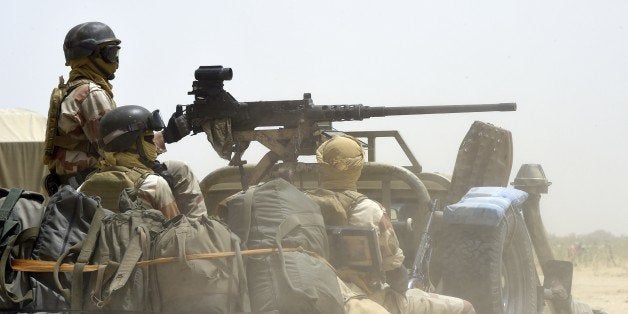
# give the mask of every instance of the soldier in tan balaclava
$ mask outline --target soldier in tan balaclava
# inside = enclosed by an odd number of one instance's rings
[[[403,263],[404,256],[393,228],[384,208],[381,204],[368,198],[357,191],[357,185],[364,163],[364,153],[360,143],[355,138],[348,136],[335,136],[318,147],[316,154],[321,189],[308,191],[308,195],[320,205],[326,224],[345,226],[371,226],[377,228],[379,245],[382,257],[383,274],[366,273],[348,269],[338,269],[341,280],[341,289],[347,301],[345,306],[348,313],[369,312],[414,313],[475,313],[470,303],[457,298],[429,293],[416,289],[407,289],[408,275]],[[360,295],[369,297],[360,299]]]

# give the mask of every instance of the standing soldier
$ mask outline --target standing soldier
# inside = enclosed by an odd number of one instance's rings
[[[362,295],[382,306],[390,313],[476,313],[470,303],[458,298],[428,293],[418,289],[407,289],[408,279],[407,271],[403,265],[404,256],[391,223],[383,206],[376,202],[357,192],[357,182],[360,176],[364,162],[364,156],[362,148],[358,141],[348,136],[336,136],[321,145],[316,152],[322,189],[313,190],[308,192],[311,198],[319,204],[326,224],[345,226],[371,226],[376,228],[382,259],[383,274],[374,274],[348,269],[339,271],[339,276],[347,286],[342,289],[345,298],[350,300],[346,303],[347,312],[359,312],[367,305],[374,312],[373,305],[361,304],[361,300],[351,302],[351,297]]]
[[[89,173],[94,170],[99,158],[99,149],[97,141],[100,118],[107,112],[115,108],[110,80],[114,79],[119,62],[118,55],[121,41],[117,38],[109,26],[99,22],[88,22],[77,25],[68,31],[63,46],[66,63],[71,69],[67,84],[61,76],[59,86],[53,90],[49,108],[44,156],[44,163],[48,166],[50,173],[45,180],[46,189],[50,195],[54,194],[60,185],[67,184],[78,187]]]

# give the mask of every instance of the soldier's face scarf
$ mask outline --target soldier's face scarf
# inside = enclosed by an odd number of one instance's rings
[[[155,161],[157,157],[158,153],[157,152],[157,147],[153,142],[153,140],[154,136],[152,131],[149,131],[142,136],[142,142],[141,140],[142,147],[147,159],[150,161]]]
[[[364,162],[364,154],[361,146],[355,138],[347,136],[336,136],[321,145],[317,150],[316,154],[318,163],[320,167],[319,172],[322,188],[332,190],[350,190],[357,191],[357,180],[359,179]]]
[[[140,168],[146,170],[152,171],[150,168],[140,161],[140,156],[134,152],[128,151],[126,152],[104,152],[103,158],[99,167],[102,169],[111,166],[121,166],[129,168],[134,168],[132,167]]]
[[[106,78],[110,76],[118,69],[118,63],[107,63],[99,57],[95,58],[85,57],[80,59],[69,61],[65,64],[71,66],[71,69],[68,82],[83,78],[90,80],[101,86],[113,99],[112,86]],[[108,73],[102,73],[99,68],[106,72]]]

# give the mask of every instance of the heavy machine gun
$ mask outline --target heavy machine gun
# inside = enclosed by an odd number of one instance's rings
[[[252,141],[257,141],[270,150],[260,161],[253,172],[243,177],[242,182],[245,186],[259,181],[277,161],[296,162],[299,155],[312,155],[331,130],[331,121],[357,121],[369,118],[400,115],[411,115],[497,111],[516,111],[516,103],[508,103],[447,106],[420,106],[374,107],[357,104],[335,105],[315,105],[308,92],[301,100],[239,102],[223,88],[225,80],[232,80],[233,73],[231,69],[220,66],[201,66],[195,72],[195,77],[190,94],[195,98],[192,105],[178,105],[164,132],[164,139],[169,143],[177,141],[191,132],[196,134],[203,131],[215,150],[221,157],[230,161],[230,165],[241,167],[245,162],[240,159],[242,155]]]

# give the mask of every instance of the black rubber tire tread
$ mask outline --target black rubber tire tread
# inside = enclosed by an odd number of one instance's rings
[[[537,277],[531,243],[522,215],[511,208],[500,224],[495,227],[455,225],[446,226],[449,231],[444,237],[442,252],[442,275],[443,293],[470,301],[474,306],[477,313],[485,314],[528,313],[537,313],[537,297],[536,293]],[[502,289],[502,265],[508,277],[506,289]]]
[[[479,121],[475,121],[470,128],[459,148],[447,199],[445,204],[452,204],[458,202],[467,192],[471,187],[490,186],[507,186],[512,164],[512,137],[510,131]]]

